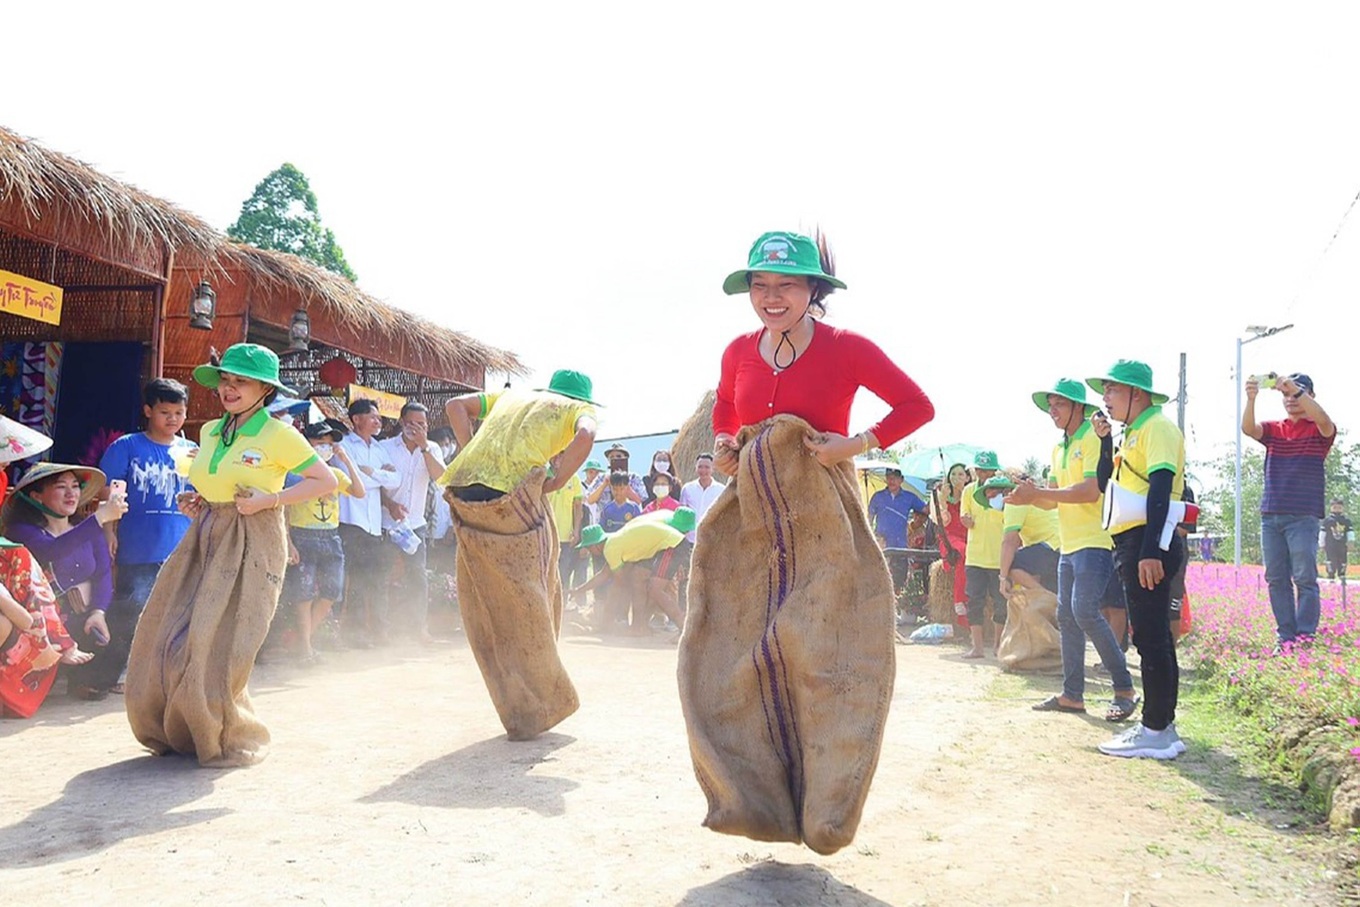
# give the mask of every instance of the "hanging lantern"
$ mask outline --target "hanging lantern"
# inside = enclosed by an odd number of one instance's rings
[[[336,356],[322,365],[318,373],[320,380],[331,389],[333,395],[339,396],[343,394],[346,387],[357,380],[357,371],[353,364],[343,357]]]
[[[216,295],[205,277],[194,290],[189,303],[189,326],[194,329],[207,330],[212,330],[215,313],[215,301]]]
[[[289,332],[289,341],[288,352],[304,352],[309,349],[310,335],[310,322],[309,317],[305,309],[300,308],[293,314]]]

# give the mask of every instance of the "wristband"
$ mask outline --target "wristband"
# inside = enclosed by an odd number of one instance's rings
[[[859,435],[862,442],[862,446],[861,455],[866,455],[870,450],[871,446],[870,437],[868,432],[864,432]]]

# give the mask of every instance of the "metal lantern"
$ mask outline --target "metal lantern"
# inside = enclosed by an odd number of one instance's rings
[[[304,352],[309,349],[310,335],[310,322],[309,317],[305,309],[300,308],[293,314],[289,331],[289,342],[288,351],[293,352]]]
[[[216,294],[205,277],[194,290],[189,303],[189,326],[194,329],[209,330],[213,328]]]

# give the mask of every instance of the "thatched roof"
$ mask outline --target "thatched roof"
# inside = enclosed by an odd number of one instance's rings
[[[201,219],[165,201],[97,171],[86,164],[0,127],[0,202],[16,203],[33,223],[45,223],[65,234],[91,240],[121,248],[148,246],[158,249],[190,248],[210,258],[224,246],[227,238]]]
[[[364,293],[347,279],[296,255],[232,243],[222,259],[235,262],[264,282],[296,293],[304,304],[315,304],[326,308],[336,321],[360,333],[373,335],[375,350],[380,350],[379,340],[405,341],[420,360],[524,376],[528,370],[513,353],[488,345],[464,333],[445,328],[410,312],[390,306]],[[374,352],[371,358],[384,359],[380,352]]]

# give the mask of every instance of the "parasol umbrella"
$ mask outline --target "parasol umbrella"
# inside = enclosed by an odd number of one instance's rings
[[[861,479],[866,506],[872,492],[885,487],[884,475],[887,469],[892,468],[903,472],[903,489],[920,499],[923,505],[929,498],[926,479],[907,474],[907,470],[899,464],[890,460],[862,458],[856,457],[853,462],[855,468]]]
[[[950,465],[961,462],[971,466],[975,455],[984,448],[968,444],[954,443],[919,449],[902,457],[899,466],[903,473],[928,479],[941,479]]]

